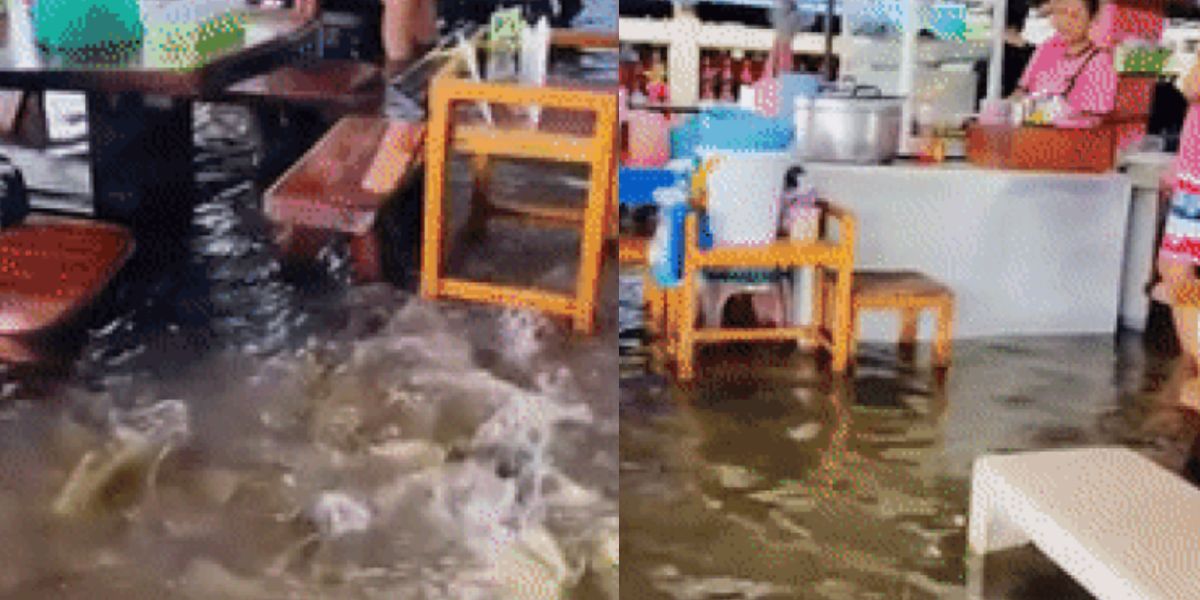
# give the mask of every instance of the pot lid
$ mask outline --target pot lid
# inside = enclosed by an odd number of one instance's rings
[[[875,111],[894,108],[901,109],[905,97],[897,96],[881,96],[867,97],[844,95],[823,95],[815,98],[805,98],[801,97],[796,99],[796,105],[801,106],[844,111]]]

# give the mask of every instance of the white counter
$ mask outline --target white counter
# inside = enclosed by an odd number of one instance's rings
[[[1131,180],[1123,174],[1077,174],[987,170],[959,162],[933,166],[899,163],[885,166],[806,164],[809,177],[823,195],[854,211],[858,220],[857,263],[860,269],[917,269],[949,285],[957,295],[956,337],[1109,333],[1117,329],[1131,200]],[[863,316],[862,340],[896,340],[896,317],[874,314]],[[928,317],[922,323],[922,338],[927,340],[932,330]]]

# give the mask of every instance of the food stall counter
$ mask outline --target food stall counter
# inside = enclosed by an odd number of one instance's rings
[[[858,269],[916,269],[946,283],[957,295],[959,306],[956,338],[1011,335],[1097,334],[1116,332],[1123,289],[1146,285],[1124,276],[1132,189],[1129,177],[1120,173],[1064,173],[991,169],[955,161],[932,165],[899,160],[887,165],[805,163],[809,179],[823,195],[855,212],[861,224],[856,259]],[[896,323],[864,314],[862,338],[877,341],[894,339]],[[923,323],[922,332],[932,332],[931,324]]]

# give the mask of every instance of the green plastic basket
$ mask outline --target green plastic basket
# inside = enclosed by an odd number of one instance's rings
[[[143,31],[138,0],[40,0],[34,4],[32,18],[37,42],[45,49],[70,52],[97,49],[112,49],[118,51],[136,48],[142,41]]]
[[[245,15],[240,12],[228,12],[203,21],[163,26],[152,26],[147,29],[144,42],[147,60],[163,67],[186,70],[196,68],[221,51],[245,43]]]

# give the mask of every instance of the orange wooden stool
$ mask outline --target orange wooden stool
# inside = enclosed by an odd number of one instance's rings
[[[949,366],[951,358],[951,341],[954,316],[954,294],[949,288],[921,273],[908,271],[885,272],[881,271],[864,271],[855,273],[852,289],[852,313],[853,329],[851,358],[856,357],[860,315],[865,310],[895,310],[900,312],[901,320],[900,342],[902,347],[912,348],[916,343],[918,318],[922,310],[936,310],[937,323],[933,349],[933,364],[937,367]]]

